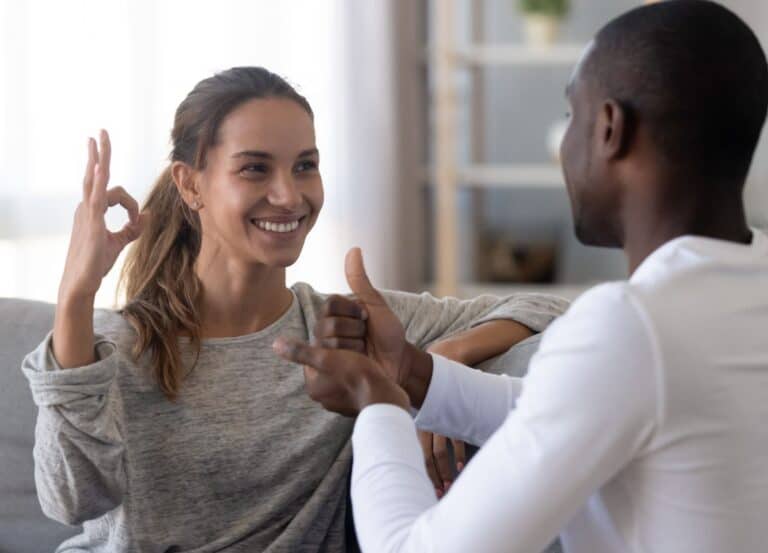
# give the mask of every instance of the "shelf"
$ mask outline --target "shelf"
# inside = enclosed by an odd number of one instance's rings
[[[581,57],[586,46],[582,44],[557,44],[550,46],[536,47],[523,44],[500,44],[496,45],[473,45],[461,48],[456,54],[457,62],[472,66],[505,65],[563,65],[576,64]]]
[[[465,167],[459,169],[459,182],[476,187],[509,188],[546,188],[565,189],[561,168],[557,165],[551,164],[521,164],[495,165],[479,164]]]
[[[564,181],[560,167],[553,164],[479,164],[457,168],[456,180],[461,187],[483,188],[532,189],[565,189]],[[434,169],[430,172],[427,168],[423,172],[423,179],[431,183],[436,182]]]

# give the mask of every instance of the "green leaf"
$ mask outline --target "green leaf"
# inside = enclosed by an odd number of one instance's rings
[[[557,17],[564,17],[568,13],[570,6],[569,0],[518,0],[519,7],[522,12],[526,14],[549,15]]]

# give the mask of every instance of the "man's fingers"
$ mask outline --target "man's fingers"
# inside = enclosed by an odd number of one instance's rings
[[[352,248],[347,254],[345,260],[345,273],[348,284],[353,293],[365,304],[370,305],[381,305],[385,303],[380,293],[374,288],[369,279],[364,266],[361,248]]]
[[[327,317],[318,319],[314,328],[314,336],[320,339],[334,337],[347,338],[363,338],[366,336],[367,326],[365,322],[359,319],[347,317]]]
[[[313,346],[302,341],[283,337],[278,337],[273,344],[274,351],[282,358],[299,364],[308,365],[316,369],[325,370],[329,369],[329,358],[327,350],[321,347]]]
[[[331,337],[318,340],[318,345],[324,348],[331,349],[340,349],[354,351],[363,354],[367,352],[365,341],[361,339]]]
[[[304,365],[303,369],[305,378],[305,384],[309,397],[315,401],[321,402],[330,395],[336,393],[338,389],[335,384],[321,373],[309,365]]]
[[[367,318],[367,313],[362,305],[350,298],[339,295],[332,295],[326,300],[321,309],[321,317],[349,317],[364,320]]]
[[[452,440],[451,442],[453,447],[454,461],[456,465],[457,472],[461,472],[466,464],[466,448],[464,442],[457,440]]]

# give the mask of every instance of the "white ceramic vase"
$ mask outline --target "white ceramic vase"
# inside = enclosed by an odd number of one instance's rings
[[[531,46],[536,47],[545,47],[550,46],[556,41],[559,31],[560,23],[560,19],[554,16],[537,14],[528,14],[524,16],[524,26],[527,43]]]

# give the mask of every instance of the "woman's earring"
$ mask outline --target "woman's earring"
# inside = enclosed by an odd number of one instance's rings
[[[200,203],[196,200],[195,199],[192,203],[192,209],[197,210],[200,208]]]

